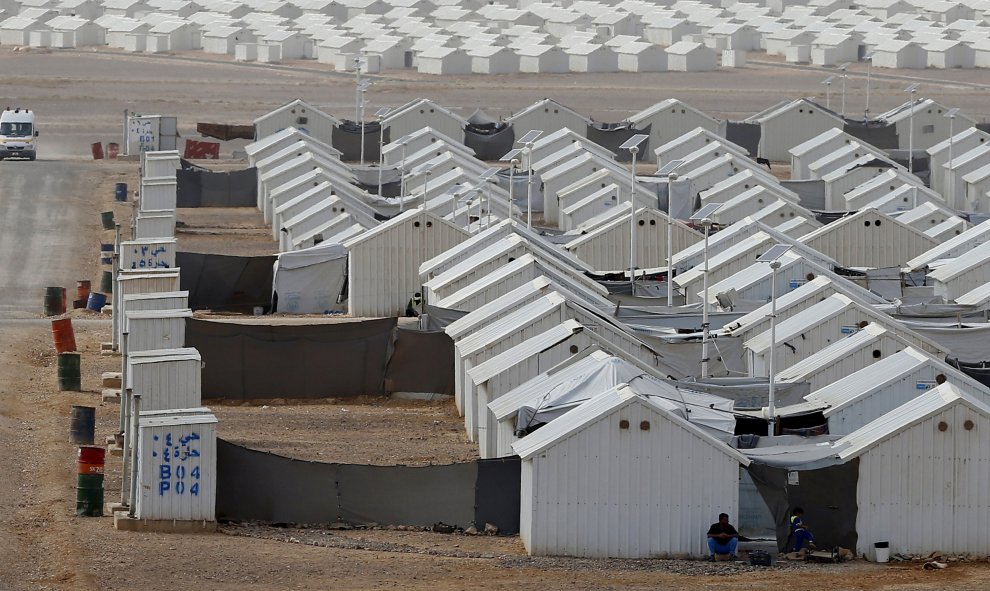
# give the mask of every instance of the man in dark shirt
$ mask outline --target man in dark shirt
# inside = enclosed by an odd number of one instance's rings
[[[728,514],[720,513],[718,522],[711,525],[707,535],[710,554],[710,558],[714,560],[716,555],[729,555],[730,559],[735,558],[739,535],[737,531],[729,522],[729,518]]]

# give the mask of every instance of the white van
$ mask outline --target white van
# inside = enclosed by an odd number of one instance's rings
[[[39,134],[35,126],[35,115],[33,111],[21,108],[7,108],[0,112],[0,160],[7,158],[25,158],[35,161],[37,153],[37,138]]]

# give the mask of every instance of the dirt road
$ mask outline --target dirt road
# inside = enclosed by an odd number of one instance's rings
[[[517,538],[473,537],[402,531],[328,531],[226,526],[216,535],[165,535],[116,532],[109,518],[79,518],[74,513],[74,448],[67,439],[71,404],[97,406],[97,437],[113,432],[118,407],[100,404],[98,374],[116,368],[120,358],[99,356],[99,343],[109,338],[109,321],[79,311],[73,317],[83,360],[83,393],[58,393],[49,321],[41,317],[42,287],[52,284],[74,288],[76,279],[98,280],[99,212],[111,206],[114,182],[134,182],[136,164],[87,161],[89,142],[116,140],[123,108],[178,115],[186,131],[198,120],[245,122],[297,96],[344,111],[353,93],[351,82],[323,73],[166,58],[85,53],[16,53],[0,47],[0,67],[4,72],[0,102],[35,107],[43,116],[41,161],[0,163],[0,546],[0,590],[172,590],[181,586],[196,589],[427,589],[434,591],[469,589],[780,589],[985,589],[990,587],[990,567],[985,562],[953,563],[946,571],[925,572],[916,565],[879,566],[867,563],[757,571],[737,567],[678,561],[610,561],[528,558]],[[395,104],[416,96],[430,96],[447,105],[465,107],[498,105],[509,111],[548,95],[585,112],[615,119],[668,96],[698,100],[700,108],[736,112],[766,107],[775,92],[799,95],[818,88],[818,73],[777,74],[773,69],[755,68],[719,76],[608,76],[608,86],[573,76],[442,79],[418,79],[404,75],[383,78],[375,88],[380,103]],[[116,500],[120,484],[118,459],[109,459],[106,501]],[[944,90],[981,109],[986,107],[978,91],[947,86]],[[738,89],[728,102],[711,88]],[[238,409],[236,422],[250,423],[250,411]],[[900,100],[892,90],[877,100]]]

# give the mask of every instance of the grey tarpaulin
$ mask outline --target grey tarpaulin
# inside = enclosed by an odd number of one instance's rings
[[[468,119],[468,124],[465,128],[465,139],[464,144],[473,149],[477,158],[483,161],[497,161],[504,155],[514,148],[515,138],[513,127],[491,117],[480,110],[476,110]]]
[[[297,460],[246,448],[217,438],[217,482],[216,515],[219,520],[244,520],[283,523],[315,524],[337,522],[339,515],[338,498],[336,493],[337,465]]]
[[[748,408],[761,408],[767,406],[769,402],[769,379],[760,377],[727,377],[725,378],[690,379],[674,381],[677,387],[692,391],[710,394],[735,401],[735,408],[739,409]],[[810,393],[810,382],[775,382],[775,395],[776,405],[781,407],[804,402],[804,397]]]
[[[341,159],[347,161],[360,161],[362,125],[358,122],[344,120],[332,129],[332,146],[342,153]],[[381,130],[381,124],[377,121],[365,121],[363,126],[364,140],[364,162],[379,162],[379,145]],[[384,134],[384,144],[390,143],[390,130],[386,128]]]
[[[454,394],[454,355],[453,342],[444,331],[425,332],[397,326],[394,349],[389,359],[385,372],[386,392],[413,392],[443,394]]]
[[[521,478],[521,462],[518,456],[511,457],[485,460],[479,460],[477,478],[475,486],[475,512],[474,521],[479,531],[487,522],[498,526],[501,534],[518,534],[519,528]]]
[[[726,139],[746,149],[750,155],[755,157],[758,152],[759,143],[761,138],[762,128],[759,123],[755,123],[728,121],[726,123]]]
[[[940,323],[911,320],[901,320],[905,326],[951,351],[952,358],[967,363],[977,363],[990,360],[990,324],[980,323],[971,324],[967,323]]]
[[[337,464],[296,460],[252,449],[220,439],[218,443],[216,513],[219,520],[307,524],[345,523],[364,525],[372,523],[394,525],[430,525],[440,522],[465,528],[473,524],[480,530],[488,523],[495,524],[503,534],[517,534],[519,523],[520,463],[518,457],[447,465],[414,467]]]
[[[629,150],[619,149],[619,146],[636,134],[644,134],[649,135],[651,131],[651,125],[637,129],[628,122],[613,123],[593,122],[587,126],[587,139],[615,153],[617,161],[626,162],[631,161],[631,154]],[[649,146],[649,138],[639,145],[639,154],[646,154],[656,146]],[[637,161],[643,161],[646,157],[639,157]]]
[[[303,399],[348,397],[363,395],[378,395],[383,393],[384,371],[396,324],[396,318],[373,319],[364,321],[299,325],[277,325],[205,320],[191,318],[187,320],[185,345],[199,350],[204,364],[202,375],[202,397],[239,400],[282,398]]]
[[[427,326],[429,330],[442,330],[451,323],[464,316],[469,312],[463,311],[436,307],[429,304],[424,304],[423,309],[423,313],[427,318],[428,323]]]
[[[880,125],[874,124],[865,124],[861,122],[853,122],[846,120],[844,127],[844,132],[873,146],[882,150],[898,149],[898,137],[896,131],[896,126],[885,124]]]
[[[352,523],[401,524],[427,526],[439,522],[466,528],[474,521],[474,489],[478,471],[477,463],[470,463],[420,467],[388,466],[340,465],[338,469],[338,488],[341,521]]]
[[[183,168],[176,171],[177,189],[176,207],[181,208],[218,207],[255,207],[257,202],[257,169],[253,167],[239,171],[219,172],[194,167],[189,169]]]
[[[257,305],[268,309],[271,304],[271,288],[273,280],[273,266],[276,256],[245,257],[183,252],[176,252],[176,265],[180,270],[180,289],[189,291],[189,307],[195,310],[206,309],[240,311],[249,311]]]
[[[787,180],[781,181],[782,186],[798,195],[800,205],[808,209],[815,210],[825,210],[825,182],[820,179],[810,179],[808,180]]]
[[[843,464],[810,470],[792,470],[755,463],[751,463],[747,469],[775,520],[778,548],[783,552],[790,539],[789,515],[792,508],[801,506],[805,512],[803,520],[808,524],[815,538],[816,545],[822,548],[832,548],[839,546],[854,550],[857,544],[856,519],[858,511],[856,496],[858,481],[859,460],[857,458]]]

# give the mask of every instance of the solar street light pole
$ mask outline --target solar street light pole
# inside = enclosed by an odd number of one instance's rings
[[[952,108],[943,116],[949,119],[949,160],[950,172],[952,167],[953,153],[954,119],[959,109],[957,108]],[[947,202],[950,199],[954,199],[954,188],[955,184],[954,177],[951,173],[948,178]]]
[[[709,376],[709,314],[708,291],[709,253],[709,241],[710,229],[713,223],[712,219],[706,217],[700,221],[704,229],[704,258],[703,281],[703,303],[702,362],[701,373],[703,378]]]
[[[771,280],[770,348],[769,370],[768,407],[768,436],[773,437],[775,434],[775,425],[776,421],[775,412],[775,364],[777,347],[776,342],[776,283],[777,272],[781,265],[780,260],[773,260],[770,265],[772,271]]]
[[[844,119],[845,115],[846,101],[846,90],[847,70],[849,63],[844,64],[839,67],[842,71],[842,80],[841,103],[841,115]]]
[[[913,83],[905,89],[910,95],[909,116],[909,148],[908,163],[909,173],[913,173],[913,155],[914,127],[913,123],[915,107],[915,97],[919,84],[917,83]],[[917,204],[917,193],[915,190],[915,207]]]
[[[871,73],[873,60],[873,55],[872,53],[865,56],[868,65],[867,74],[866,95],[866,99],[864,121],[869,121],[870,105],[871,77]]]
[[[667,256],[667,307],[673,306],[673,265],[672,261],[673,253],[673,241],[672,236],[673,226],[672,195],[671,190],[672,182],[677,180],[677,174],[672,172],[667,175],[667,187],[668,203],[667,220],[666,224],[667,228],[666,244]]]
[[[637,249],[636,232],[635,184],[637,155],[639,150],[638,146],[633,146],[629,148],[632,158],[632,162],[630,176],[630,285],[631,295],[635,295],[635,285],[636,253]]]
[[[401,151],[400,178],[400,213],[404,212],[404,202],[406,195],[406,172],[405,167],[406,151],[407,141],[400,141]]]
[[[527,156],[527,164],[528,162],[527,171],[527,229],[532,229],[532,148],[533,144],[529,143],[526,150]]]

